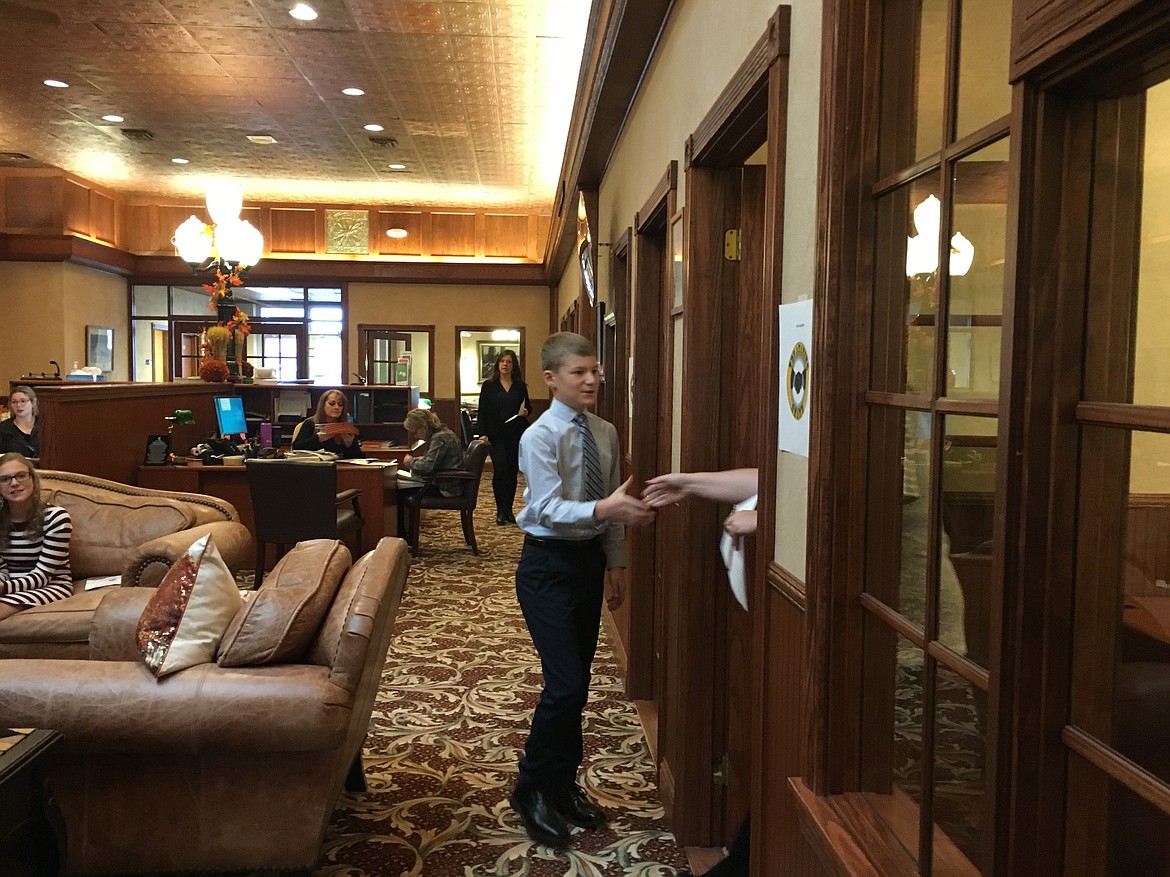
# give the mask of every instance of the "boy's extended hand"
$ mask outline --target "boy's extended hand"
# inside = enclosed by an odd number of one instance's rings
[[[646,525],[652,523],[655,515],[654,511],[647,503],[628,492],[633,480],[632,476],[607,497],[596,502],[594,515],[598,521],[612,521],[632,525]]]
[[[618,609],[624,601],[626,586],[626,570],[622,567],[615,567],[606,571],[605,579],[607,608],[611,611]]]

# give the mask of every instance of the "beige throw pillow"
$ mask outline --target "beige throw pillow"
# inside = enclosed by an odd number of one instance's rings
[[[301,542],[285,555],[264,579],[261,587],[238,613],[223,637],[217,659],[219,666],[232,667],[294,662],[302,657],[315,636],[343,578],[351,565],[352,557],[347,546],[336,540],[321,539]]]
[[[137,645],[147,665],[156,676],[161,677],[185,668],[214,660],[222,636],[241,606],[242,599],[234,579],[208,534],[192,544],[185,555],[176,560],[147,604],[140,618],[137,633]]]

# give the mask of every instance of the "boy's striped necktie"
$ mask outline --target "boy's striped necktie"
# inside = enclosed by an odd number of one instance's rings
[[[587,501],[599,500],[605,497],[604,483],[597,446],[588,426],[587,415],[583,411],[573,418],[579,432],[582,442],[585,482],[585,497]]]

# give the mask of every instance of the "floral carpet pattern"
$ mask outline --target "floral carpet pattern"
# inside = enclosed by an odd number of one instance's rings
[[[558,852],[530,841],[507,801],[541,684],[540,666],[516,602],[513,577],[523,538],[515,526],[496,527],[490,484],[485,478],[475,520],[479,558],[464,544],[457,512],[427,511],[423,517],[420,556],[413,561],[364,751],[368,791],[361,795],[344,794],[333,817],[316,877],[612,877],[671,877],[686,866],[685,855],[668,829],[658,797],[653,765],[633,705],[623,697],[622,683],[603,631],[585,723],[585,760],[580,782],[611,817],[607,826],[591,833],[575,828],[570,849]]]

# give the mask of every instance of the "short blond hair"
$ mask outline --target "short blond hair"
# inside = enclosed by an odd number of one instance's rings
[[[592,357],[596,358],[596,350],[593,344],[585,337],[575,332],[560,332],[549,336],[542,345],[540,353],[542,371],[556,371],[560,369],[568,358],[575,356]]]

